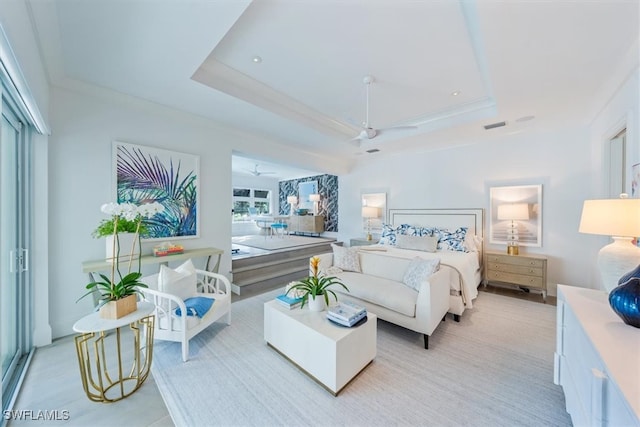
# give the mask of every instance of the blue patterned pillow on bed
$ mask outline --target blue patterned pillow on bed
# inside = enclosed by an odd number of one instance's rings
[[[465,244],[465,238],[468,228],[466,227],[461,227],[456,230],[452,232],[447,229],[434,229],[434,236],[438,236],[438,242],[437,249],[440,250],[452,251],[469,252]]]
[[[396,238],[395,229],[389,224],[383,223],[381,237],[378,244],[385,245],[389,245],[396,246]]]
[[[379,244],[386,245],[396,246],[396,235],[419,236],[433,236],[434,231],[437,228],[415,226],[408,224],[402,224],[395,228],[389,224],[383,224],[382,232]]]

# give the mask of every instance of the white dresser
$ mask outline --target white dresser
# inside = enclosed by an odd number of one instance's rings
[[[563,285],[557,285],[557,337],[554,368],[554,383],[563,386],[567,412],[571,415],[574,426],[640,426],[640,329],[624,324],[609,306],[607,295],[604,291],[593,290]]]

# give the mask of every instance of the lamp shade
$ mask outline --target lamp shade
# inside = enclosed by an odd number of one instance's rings
[[[313,202],[318,202],[322,199],[321,198],[320,194],[310,194],[309,196],[309,200]]]
[[[579,230],[580,233],[627,237],[635,237],[640,236],[640,199],[602,199],[600,200],[588,200],[584,201]]]
[[[292,195],[287,197],[287,201],[289,204],[293,204],[297,203],[297,197]]]
[[[365,218],[377,218],[379,215],[379,208],[375,207],[366,206],[362,207],[362,217]]]
[[[529,207],[527,203],[510,203],[508,204],[503,204],[498,206],[497,213],[497,220],[529,220]]]
[[[630,271],[640,263],[640,249],[632,243],[632,238],[640,235],[640,199],[630,199],[623,198],[617,199],[585,200],[583,207],[579,229],[581,233],[612,236],[613,242],[599,249],[597,262],[602,278],[602,286],[609,292],[616,288],[619,279],[626,273]]]

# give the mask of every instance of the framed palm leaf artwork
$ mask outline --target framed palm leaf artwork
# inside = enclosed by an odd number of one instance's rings
[[[137,205],[154,202],[160,203],[165,209],[156,215],[147,222],[148,230],[147,239],[171,239],[199,237],[199,217],[198,213],[199,203],[199,156],[115,141],[113,144],[115,187],[117,203],[131,202]]]

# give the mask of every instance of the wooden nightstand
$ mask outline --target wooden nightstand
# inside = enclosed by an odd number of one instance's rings
[[[356,246],[364,246],[377,244],[380,240],[378,239],[367,240],[364,236],[363,238],[351,238],[350,241],[350,245],[351,247]]]
[[[489,282],[496,282],[514,285],[525,290],[536,289],[542,293],[543,299],[546,303],[547,287],[547,258],[542,256],[526,255],[512,255],[496,253],[485,253],[485,284]]]

